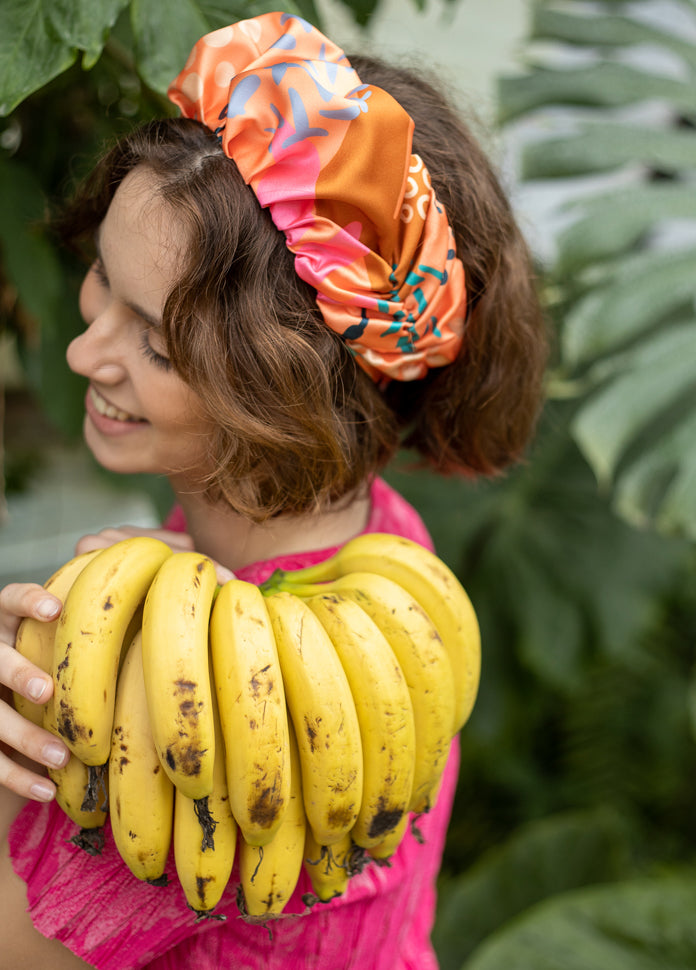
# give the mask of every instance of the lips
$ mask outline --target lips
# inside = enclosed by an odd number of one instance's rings
[[[92,385],[89,389],[89,398],[95,410],[100,414],[110,419],[128,423],[144,423],[144,420],[118,408],[109,402],[98,393]]]

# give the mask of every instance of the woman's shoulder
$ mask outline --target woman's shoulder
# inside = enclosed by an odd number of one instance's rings
[[[401,494],[381,478],[376,478],[372,484],[371,495],[371,515],[364,531],[369,533],[384,532],[409,538],[430,549],[433,547],[432,539],[419,513]]]

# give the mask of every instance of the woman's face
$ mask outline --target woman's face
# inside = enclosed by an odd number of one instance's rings
[[[67,359],[71,370],[89,379],[84,427],[85,440],[99,463],[114,472],[165,474],[174,480],[195,478],[208,457],[207,446],[211,423],[204,418],[200,400],[170,365],[160,324],[165,299],[175,279],[184,236],[182,226],[156,196],[157,179],[144,167],[133,170],[119,186],[97,233],[98,258],[87,273],[80,292],[80,310],[88,328],[68,346]]]

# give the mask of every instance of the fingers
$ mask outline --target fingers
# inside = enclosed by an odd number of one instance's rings
[[[16,762],[6,755],[0,749],[0,786],[5,788],[24,798],[44,802],[51,801],[55,796],[56,788],[52,781],[44,776],[33,772],[23,765]]]
[[[18,628],[22,618],[31,617],[44,621],[54,620],[59,614],[62,606],[61,601],[49,593],[39,584],[15,583],[6,586],[0,590],[0,641],[13,643]]]
[[[218,584],[222,585],[229,580],[235,578],[235,574],[226,567],[215,561],[213,561],[215,566]]]
[[[149,529],[132,526],[123,526],[116,528],[106,528],[97,533],[83,536],[76,545],[76,554],[104,548],[130,537],[146,535],[163,540],[173,551],[194,551],[194,545],[192,537],[187,534],[161,529]],[[217,576],[217,580],[220,585],[234,577],[234,573],[222,564],[214,561]]]
[[[106,528],[97,533],[85,535],[78,542],[76,546],[76,554],[103,548],[122,540],[136,536],[150,536],[162,540],[175,551],[189,551],[194,549],[193,541],[190,535],[163,529],[151,529],[132,526],[123,526]]]
[[[62,602],[37,584],[11,584],[0,590],[0,685],[16,692],[34,703],[44,703],[52,696],[53,684],[51,676],[21,655],[14,647],[15,639],[21,620],[26,617],[48,622],[56,619],[62,608]]]
[[[0,753],[0,784],[21,796],[41,801],[48,801],[55,796],[55,785],[40,772],[39,766],[58,768],[63,767],[69,759],[69,751],[61,740],[22,717],[6,701],[0,701],[0,739],[2,746]]]
[[[53,689],[53,678],[43,670],[22,656],[11,644],[0,642],[0,685],[19,694],[32,703],[39,704],[46,703],[52,695]]]

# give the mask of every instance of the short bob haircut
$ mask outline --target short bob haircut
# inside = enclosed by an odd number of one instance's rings
[[[312,289],[298,277],[284,239],[209,130],[193,120],[171,118],[145,124],[124,137],[102,157],[60,217],[58,228],[66,243],[89,257],[92,241],[119,184],[137,166],[148,166],[156,178],[157,193],[189,234],[179,279],[164,304],[163,329],[172,365],[200,398],[216,429],[210,437],[209,466],[198,473],[199,484],[212,502],[227,502],[234,510],[258,522],[279,514],[299,514],[325,508],[354,493],[385,467],[400,448],[413,449],[422,463],[443,474],[494,475],[522,457],[538,416],[547,344],[529,253],[495,173],[472,134],[433,82],[412,71],[363,56],[349,57],[362,81],[384,87],[415,120],[414,151],[424,159],[437,195],[446,210],[466,273],[469,309],[463,344],[457,360],[416,382],[392,382],[382,390],[365,374],[340,338],[324,324]]]

